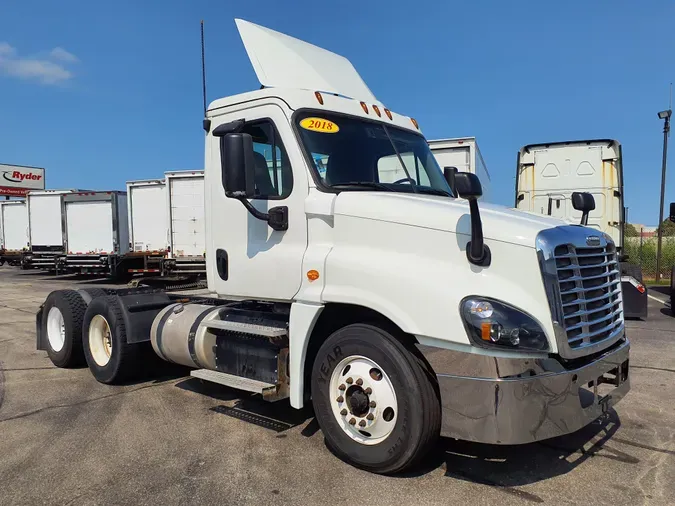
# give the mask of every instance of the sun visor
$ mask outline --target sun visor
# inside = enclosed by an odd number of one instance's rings
[[[236,24],[250,60],[260,83],[266,87],[294,88],[333,93],[368,102],[378,102],[350,61],[344,57],[308,43],[273,30],[236,18]]]

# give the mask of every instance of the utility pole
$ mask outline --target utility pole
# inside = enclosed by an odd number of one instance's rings
[[[672,114],[672,110],[670,107],[669,109],[658,113],[659,119],[664,119],[663,138],[662,176],[661,181],[660,208],[659,221],[657,231],[658,236],[657,243],[656,276],[656,282],[660,281],[661,277],[661,264],[662,242],[663,229],[662,225],[663,221],[663,214],[667,160],[667,149],[670,126],[670,119]]]

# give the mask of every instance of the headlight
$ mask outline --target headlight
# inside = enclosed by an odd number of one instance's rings
[[[549,347],[547,338],[542,328],[532,317],[521,311],[502,302],[492,299],[476,297],[471,297],[464,300],[461,304],[461,312],[468,333],[474,344],[481,347],[520,350],[547,351]]]

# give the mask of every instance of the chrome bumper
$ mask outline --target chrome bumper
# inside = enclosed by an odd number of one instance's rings
[[[585,426],[599,417],[626,395],[630,388],[628,365],[630,343],[625,339],[588,364],[567,370],[556,359],[506,359],[417,345],[436,373],[440,390],[442,406],[442,435],[459,439],[494,444],[523,444],[571,433]]]

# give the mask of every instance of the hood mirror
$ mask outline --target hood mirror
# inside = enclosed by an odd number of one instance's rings
[[[484,244],[482,225],[477,199],[482,195],[482,186],[479,179],[475,174],[466,172],[456,172],[454,175],[454,188],[459,196],[469,201],[471,221],[471,239],[467,245],[466,250],[467,258],[471,264],[485,267],[490,265],[491,259],[491,255],[488,246]]]
[[[571,197],[573,208],[577,210],[582,212],[581,225],[586,226],[588,222],[589,212],[595,209],[595,200],[592,194],[587,192],[573,192]]]

